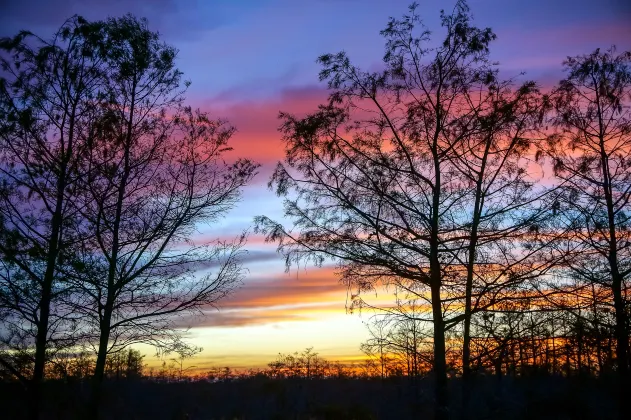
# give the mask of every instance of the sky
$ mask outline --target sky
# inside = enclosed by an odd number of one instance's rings
[[[238,129],[231,142],[237,155],[253,159],[261,164],[259,174],[245,190],[242,202],[217,225],[200,227],[193,241],[198,244],[212,238],[231,238],[250,228],[255,215],[265,215],[282,222],[282,202],[267,186],[270,173],[283,155],[278,116],[279,110],[301,115],[314,109],[327,98],[326,86],[318,81],[317,56],[345,50],[355,64],[365,69],[379,68],[384,46],[379,31],[384,28],[390,16],[399,17],[407,11],[409,0],[46,0],[0,0],[0,37],[12,35],[25,28],[46,39],[74,13],[93,20],[130,13],[147,18],[151,29],[160,32],[162,39],[179,50],[177,65],[192,84],[187,95],[189,104],[227,120]],[[310,347],[329,360],[351,361],[361,358],[358,345],[368,337],[365,326],[370,314],[346,313],[346,289],[339,284],[332,268],[303,267],[286,272],[283,257],[276,253],[274,246],[251,232],[247,247],[250,253],[244,263],[248,273],[241,289],[201,317],[193,319],[187,334],[192,343],[203,348],[202,353],[186,363],[197,370],[225,366],[236,368],[263,367],[280,353],[289,353]],[[469,0],[476,25],[492,28],[499,38],[491,45],[491,54],[505,74],[537,80],[544,88],[552,86],[562,77],[562,61],[567,56],[589,53],[595,49],[617,45],[619,51],[631,49],[631,0],[538,0],[520,1],[498,0]],[[442,7],[450,11],[456,0],[419,0],[419,11],[426,25],[440,36],[439,12]],[[141,349],[150,356],[152,349]]]

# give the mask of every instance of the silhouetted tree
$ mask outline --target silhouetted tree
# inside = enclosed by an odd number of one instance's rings
[[[187,345],[180,346],[170,351],[177,354],[177,358],[170,359],[177,364],[179,368],[179,379],[182,380],[184,372],[195,367],[196,366],[190,366],[184,369],[184,360],[191,358],[195,356],[195,354],[199,353],[204,350],[200,347],[193,346]]]
[[[537,131],[545,111],[535,82],[527,82],[514,91],[513,80],[503,81],[497,79],[497,70],[490,67],[477,70],[486,72],[487,81],[479,88],[464,85],[457,106],[471,115],[470,119],[463,119],[457,129],[460,133],[451,145],[454,154],[450,161],[461,174],[463,195],[469,196],[461,215],[463,256],[456,247],[456,260],[462,265],[460,276],[464,277],[464,304],[462,342],[462,368],[464,392],[463,400],[465,413],[471,384],[470,351],[472,315],[495,306],[503,300],[511,299],[516,287],[543,275],[553,266],[554,260],[539,257],[548,245],[549,236],[543,241],[534,241],[532,236],[538,236],[539,227],[550,214],[545,204],[556,191],[537,184],[541,176],[532,163]]]
[[[190,243],[190,237],[200,223],[210,223],[222,216],[238,202],[241,188],[253,177],[257,166],[248,160],[239,160],[232,164],[225,163],[222,158],[234,129],[220,121],[211,120],[206,114],[182,107],[183,93],[181,74],[174,66],[176,50],[160,42],[157,34],[149,30],[146,21],[127,16],[106,21],[98,32],[87,32],[83,36],[100,38],[104,86],[99,98],[99,119],[91,127],[89,147],[80,167],[83,176],[77,188],[75,199],[81,215],[81,228],[86,234],[81,244],[86,263],[84,276],[78,277],[74,286],[81,292],[72,294],[69,299],[74,311],[82,315],[97,344],[92,411],[96,411],[108,353],[117,351],[133,343],[148,342],[168,350],[171,340],[182,346],[175,315],[197,311],[201,306],[214,304],[237,286],[243,274],[239,261],[245,236],[234,241],[196,246]],[[209,268],[211,272],[203,274],[196,271]]]
[[[328,257],[339,262],[343,281],[352,289],[355,301],[361,304],[361,292],[386,284],[429,302],[432,312],[437,418],[447,417],[447,372],[445,332],[471,317],[471,311],[493,306],[493,300],[480,298],[472,304],[472,281],[482,263],[471,256],[481,257],[480,246],[501,239],[505,245],[514,234],[525,232],[536,217],[526,216],[520,207],[531,202],[526,174],[517,164],[529,145],[524,138],[539,115],[536,92],[531,82],[513,93],[508,82],[500,82],[488,57],[488,45],[495,37],[491,30],[473,27],[467,4],[459,0],[452,14],[441,13],[441,23],[447,34],[435,48],[430,47],[429,31],[422,25],[414,4],[402,20],[392,19],[382,34],[386,39],[385,71],[373,73],[361,72],[344,53],[321,56],[321,80],[327,80],[332,93],[329,104],[320,106],[319,111],[301,119],[281,113],[286,150],[285,164],[279,164],[270,183],[285,198],[285,215],[294,221],[295,232],[265,217],[257,218],[259,228],[285,252],[288,264],[310,259],[321,265]],[[498,283],[516,282],[518,267],[527,265],[515,259],[512,265],[496,275],[485,287],[497,297]],[[505,261],[510,250],[497,244],[496,250]],[[461,311],[463,300],[468,303],[465,315]],[[498,261],[485,261],[489,267]]]
[[[82,380],[86,380],[90,378],[94,370],[94,355],[90,352],[84,351],[80,351],[75,353],[65,352],[58,352],[50,361],[47,367],[46,377],[49,378],[63,379],[67,381],[75,379]],[[133,356],[138,355],[142,360],[142,356],[134,350]]]
[[[176,49],[161,43],[156,33],[149,31],[146,21],[129,16],[93,23],[75,17],[65,24],[50,44],[24,33],[2,45],[11,54],[3,59],[2,100],[0,104],[2,198],[0,204],[0,252],[2,257],[1,312],[15,341],[19,339],[26,349],[35,346],[33,390],[36,401],[49,343],[67,335],[68,346],[80,339],[96,346],[92,416],[96,416],[101,383],[105,375],[107,357],[136,342],[152,343],[165,351],[184,347],[178,315],[196,313],[203,305],[212,305],[240,284],[243,273],[240,263],[245,234],[233,241],[194,245],[189,239],[200,223],[213,223],[239,202],[241,188],[254,176],[257,165],[245,159],[227,164],[223,158],[234,129],[225,123],[183,106],[183,94],[188,85],[174,65]],[[33,345],[22,338],[30,334],[35,336]],[[38,407],[33,403],[33,417],[37,417]]]
[[[77,237],[78,213],[70,196],[76,191],[78,181],[84,175],[78,171],[87,145],[87,128],[94,120],[96,94],[102,86],[101,59],[95,52],[95,40],[85,36],[86,32],[99,33],[100,23],[89,23],[80,18],[71,18],[48,41],[27,32],[22,32],[15,37],[0,42],[3,54],[0,58],[1,75],[0,80],[0,312],[3,324],[3,343],[10,350],[34,349],[33,355],[34,363],[30,386],[32,393],[31,418],[37,418],[39,407],[39,392],[48,353],[58,347],[72,345],[75,321],[58,298],[69,290],[64,278],[74,267]],[[2,364],[11,362],[0,356]]]
[[[581,279],[585,283],[609,288],[615,316],[615,327],[617,369],[620,376],[621,416],[626,416],[626,390],[629,385],[629,302],[627,296],[628,283],[631,273],[631,52],[616,54],[615,47],[604,52],[597,50],[588,55],[567,58],[564,64],[568,76],[560,82],[551,99],[555,113],[553,121],[558,131],[549,137],[547,152],[552,159],[556,176],[568,184],[565,196],[558,201],[557,209],[560,222],[571,229],[564,249],[573,251],[564,253],[568,275]]]
[[[390,308],[383,308],[370,318],[367,324],[367,328],[370,336],[368,340],[361,344],[360,350],[368,356],[374,359],[380,368],[382,378],[388,377],[388,372],[395,371],[398,367],[416,384],[416,378],[429,371],[432,364],[431,348],[432,346],[431,331],[428,327],[432,324],[427,309],[416,296],[409,300],[402,298],[401,294],[395,292],[395,305]]]
[[[144,356],[137,350],[131,348],[126,351],[122,351],[117,353],[109,354],[106,361],[105,374],[107,376],[118,380],[122,378],[130,379],[142,377],[144,366],[143,360]]]
[[[307,379],[337,377],[344,377],[349,375],[345,366],[338,362],[332,363],[325,359],[320,357],[318,353],[313,351],[313,347],[309,347],[301,352],[287,353],[279,353],[276,360],[268,363],[268,368],[265,372],[269,377],[278,379],[287,378],[302,378]]]

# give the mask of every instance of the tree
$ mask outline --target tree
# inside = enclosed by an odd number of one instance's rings
[[[28,32],[22,32],[12,39],[2,39],[0,46],[5,54],[0,59],[2,74],[0,81],[0,309],[6,335],[2,340],[9,350],[27,352],[34,348],[32,378],[27,378],[32,393],[31,418],[36,418],[39,410],[40,386],[48,353],[56,347],[73,345],[75,321],[59,299],[69,290],[64,279],[66,271],[71,271],[77,237],[77,211],[69,197],[77,187],[77,182],[81,177],[78,170],[86,143],[86,126],[90,125],[95,113],[94,94],[101,85],[100,58],[93,54],[94,40],[83,36],[87,32],[98,32],[101,25],[88,23],[80,18],[70,18],[48,42]],[[6,364],[8,359],[0,357],[1,363]]]
[[[88,35],[101,37],[105,91],[101,92],[99,120],[93,125],[86,158],[81,163],[82,178],[75,199],[81,212],[81,228],[85,232],[82,248],[85,275],[77,278],[75,286],[81,292],[72,295],[70,305],[85,317],[87,328],[98,343],[92,409],[96,413],[108,353],[117,351],[133,343],[148,342],[167,350],[173,343],[182,346],[177,315],[189,314],[206,305],[212,305],[238,286],[243,274],[240,262],[245,235],[232,242],[220,242],[196,246],[190,243],[190,237],[200,223],[210,223],[222,216],[239,202],[240,191],[254,176],[257,165],[245,159],[231,164],[224,162],[222,154],[231,149],[226,145],[235,130],[222,121],[210,119],[206,114],[183,107],[181,74],[174,66],[176,50],[160,42],[157,34],[148,30],[146,21],[127,16],[119,19],[108,19],[99,33]],[[209,268],[209,273],[201,274],[196,271]]]
[[[325,376],[330,365],[328,361],[320,357],[317,352],[313,352],[313,347],[309,347],[301,352],[288,353],[288,354],[279,353],[275,361],[268,363],[269,370],[268,371],[269,376],[273,378],[303,378],[308,379],[317,378],[321,378]]]
[[[200,224],[214,222],[239,202],[241,188],[254,177],[257,165],[241,158],[229,164],[224,158],[234,127],[184,106],[182,96],[188,85],[174,65],[177,50],[160,42],[158,35],[148,29],[147,22],[129,16],[90,24],[79,16],[68,21],[50,44],[36,38],[42,47],[32,48],[28,32],[2,44],[12,55],[2,60],[3,70],[8,76],[2,79],[1,130],[2,139],[0,212],[2,267],[2,314],[18,332],[36,335],[33,389],[41,382],[47,349],[62,336],[70,347],[79,340],[96,347],[91,417],[96,415],[108,354],[115,354],[134,342],[154,343],[162,351],[184,348],[183,319],[216,302],[238,286],[244,273],[240,263],[246,234],[234,240],[195,245],[190,238]],[[26,340],[23,348],[27,351],[34,345]],[[33,403],[33,418],[39,410]]]
[[[427,328],[429,323],[426,318],[427,312],[417,299],[405,300],[395,293],[396,304],[392,308],[382,309],[372,316],[367,324],[368,331],[370,336],[368,340],[361,344],[360,348],[363,353],[372,358],[379,364],[381,377],[385,379],[388,370],[392,370],[392,363],[398,364],[410,379],[412,384],[417,384],[416,379],[426,372],[432,363],[431,350],[431,331]]]
[[[188,370],[197,367],[195,366],[190,366],[186,368],[183,368],[184,360],[194,357],[198,353],[203,352],[203,348],[192,346],[185,345],[187,346],[179,346],[172,351],[177,354],[178,358],[171,358],[170,360],[178,365],[179,365],[179,380],[181,381],[183,378],[183,373]]]
[[[463,132],[452,146],[455,153],[451,161],[464,178],[464,188],[468,190],[469,202],[463,216],[465,229],[462,245],[466,250],[463,256],[455,254],[462,267],[462,276],[466,278],[464,288],[463,341],[462,367],[464,383],[470,379],[470,331],[472,315],[511,297],[515,286],[525,283],[526,279],[539,278],[554,264],[538,258],[544,246],[531,240],[549,214],[549,210],[543,203],[544,198],[553,194],[554,190],[538,187],[536,170],[528,170],[536,131],[543,116],[543,105],[535,83],[528,82],[513,91],[513,81],[494,80],[486,85],[486,90],[464,91],[461,96],[466,103],[465,108],[476,117],[459,129]],[[489,71],[489,77],[497,78],[497,71]]]
[[[552,121],[558,130],[548,138],[547,153],[552,159],[556,176],[567,184],[564,196],[559,199],[557,206],[559,223],[569,230],[562,253],[567,275],[579,279],[585,284],[608,288],[615,316],[616,360],[620,379],[620,416],[627,416],[625,389],[629,387],[629,303],[627,293],[631,270],[631,52],[616,54],[615,47],[604,52],[597,50],[588,55],[567,58],[564,63],[567,77],[561,81],[550,99],[555,113]]]
[[[129,379],[138,378],[142,376],[144,367],[143,360],[144,356],[139,351],[129,348],[127,351],[109,354],[106,362],[105,375],[119,380],[123,377]]]
[[[459,0],[452,14],[440,13],[446,35],[436,47],[430,47],[429,31],[422,26],[415,4],[402,20],[391,19],[382,35],[386,38],[385,71],[367,74],[353,65],[344,53],[320,56],[321,80],[327,80],[332,93],[328,105],[322,105],[317,112],[302,118],[281,114],[286,153],[285,164],[279,164],[269,183],[285,198],[285,215],[293,220],[297,233],[263,216],[257,219],[258,227],[286,253],[288,265],[310,259],[320,265],[328,258],[338,262],[343,281],[352,289],[355,300],[361,304],[361,292],[386,284],[430,303],[433,334],[437,418],[448,417],[445,333],[476,312],[493,306],[502,289],[522,278],[518,268],[528,265],[510,255],[509,238],[524,233],[538,217],[525,214],[524,208],[535,199],[528,194],[531,186],[517,164],[529,144],[524,139],[538,115],[536,87],[530,82],[513,93],[508,82],[500,82],[488,56],[488,45],[495,37],[491,30],[473,27],[467,4]],[[494,274],[495,279],[481,286],[479,303],[471,304],[473,278],[481,264],[472,258],[493,240],[500,259],[510,260],[509,267]],[[466,294],[468,298],[466,315],[459,310]],[[510,213],[521,213],[523,217],[508,223]],[[515,208],[505,203],[517,199]],[[485,261],[490,268],[498,260]]]

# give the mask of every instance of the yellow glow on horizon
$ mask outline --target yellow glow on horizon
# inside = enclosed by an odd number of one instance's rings
[[[355,314],[346,314],[343,305],[338,307],[320,308],[311,311],[304,309],[301,313],[305,320],[281,321],[236,327],[206,327],[194,328],[189,331],[188,343],[204,348],[202,352],[190,359],[184,360],[184,368],[189,367],[195,374],[219,367],[228,367],[239,370],[254,368],[266,368],[267,364],[276,360],[279,353],[287,354],[302,351],[310,346],[322,357],[332,362],[337,361],[348,363],[361,359],[362,355],[358,346],[369,337],[363,322],[367,320],[367,316]],[[162,359],[153,356],[153,349],[148,346],[136,346],[146,356],[145,360],[149,368],[159,368],[164,360],[169,363],[171,358],[177,358],[174,353]]]

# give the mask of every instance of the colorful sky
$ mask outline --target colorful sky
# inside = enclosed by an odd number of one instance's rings
[[[70,15],[79,14],[91,20],[130,13],[148,18],[151,28],[160,32],[164,41],[179,49],[178,66],[193,83],[188,94],[189,103],[230,121],[239,130],[232,139],[237,155],[251,158],[262,164],[260,174],[246,190],[241,204],[217,226],[201,226],[195,241],[201,243],[207,238],[234,237],[251,225],[254,216],[263,214],[282,220],[281,202],[266,186],[270,172],[282,155],[277,116],[280,110],[300,114],[314,109],[327,95],[324,84],[318,82],[318,65],[314,62],[320,54],[345,50],[356,64],[368,69],[379,68],[384,46],[378,31],[384,28],[389,16],[399,17],[406,12],[409,0],[43,0],[0,0],[0,36],[9,36],[21,29],[28,29],[43,37],[50,36]],[[332,270],[307,267],[285,273],[283,258],[259,237],[251,234],[248,246],[250,253],[246,262],[249,273],[242,288],[204,318],[196,320],[189,331],[190,339],[205,350],[188,364],[203,368],[214,366],[249,367],[264,366],[280,352],[287,353],[311,347],[329,360],[349,360],[360,356],[359,344],[368,337],[363,323],[367,315],[347,314],[345,310],[346,292],[338,283]],[[527,1],[469,0],[478,26],[490,26],[499,37],[490,50],[506,75],[516,75],[521,72],[545,86],[552,86],[561,76],[561,62],[566,56],[586,53],[615,44],[619,50],[631,50],[631,0],[533,0]],[[450,9],[456,1],[421,0],[419,9],[427,26],[439,33],[438,18],[440,8]]]

